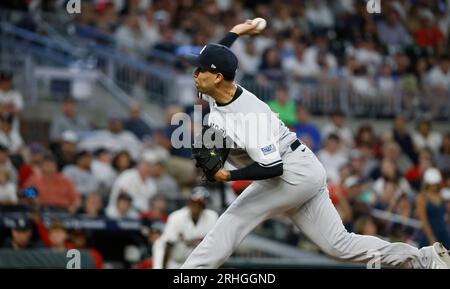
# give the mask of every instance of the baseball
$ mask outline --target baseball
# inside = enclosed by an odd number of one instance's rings
[[[260,19],[259,17],[254,19],[253,18],[252,23],[256,23],[256,28],[254,29],[258,32],[260,32],[265,29],[266,25],[267,25],[267,21],[265,19],[261,18]]]

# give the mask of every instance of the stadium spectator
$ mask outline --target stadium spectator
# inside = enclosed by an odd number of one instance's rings
[[[84,217],[91,218],[97,218],[101,217],[105,215],[103,208],[103,199],[101,194],[97,192],[91,192],[85,196],[85,198],[81,208],[79,209],[77,213],[83,215]]]
[[[339,168],[348,162],[347,154],[343,151],[341,142],[340,137],[332,133],[328,135],[325,143],[324,148],[319,151],[318,157],[323,164],[327,173],[328,180],[332,183],[339,183]]]
[[[389,51],[397,51],[406,45],[410,43],[410,38],[405,28],[401,22],[400,16],[397,10],[392,8],[384,14],[384,19],[377,23],[377,31],[379,39],[382,44],[386,45]]]
[[[179,125],[171,124],[172,120],[177,121],[177,116],[184,112],[183,107],[176,105],[167,107],[165,116],[166,126],[162,129],[155,133],[155,143],[160,146],[169,150],[171,156],[170,157],[167,163],[167,172],[176,179],[180,187],[184,187],[191,186],[195,180],[196,174],[195,176],[196,169],[191,159],[191,151],[189,147],[176,147],[171,143],[172,135],[179,127]],[[192,125],[188,129],[192,129]]]
[[[329,192],[330,198],[345,226],[347,227],[351,226],[353,217],[352,214],[352,209],[349,204],[347,198],[347,194],[345,188],[344,181],[350,176],[351,172],[349,166],[344,165],[340,169],[340,182],[337,184],[329,184]]]
[[[413,191],[410,185],[406,179],[401,174],[398,169],[397,163],[390,159],[384,158],[381,162],[381,176],[374,182],[372,186],[373,190],[376,194],[376,195],[380,196],[383,192],[386,182],[392,182],[396,184],[400,190],[400,192],[404,192],[409,196],[413,196]]]
[[[214,225],[218,219],[218,215],[216,212],[206,208],[209,192],[203,187],[194,187],[186,206],[170,214],[162,237],[165,242],[165,251],[163,261],[163,268],[179,268],[193,250],[201,241],[205,237],[207,233]]]
[[[128,194],[122,190],[115,199],[116,203],[112,205],[109,205],[106,210],[106,216],[113,219],[138,219],[139,215],[137,210],[133,207],[133,201],[132,197]]]
[[[422,184],[423,175],[426,170],[431,167],[435,165],[433,154],[431,150],[427,148],[424,148],[419,151],[418,156],[418,163],[410,168],[405,174],[405,177],[411,185],[416,191],[420,191]]]
[[[450,233],[445,218],[446,210],[445,203],[442,199],[441,192],[442,177],[440,171],[435,168],[428,168],[424,174],[424,183],[422,191],[417,197],[416,202],[417,214],[422,225],[422,234],[420,238],[420,246],[426,246],[435,242],[440,242],[446,247],[450,246]]]
[[[60,139],[57,144],[53,146],[53,153],[55,157],[57,162],[58,170],[62,170],[65,166],[69,165],[74,164],[74,160],[76,153],[78,149],[79,139],[78,135],[73,131],[64,131],[62,134]]]
[[[116,11],[115,3],[111,1],[100,1],[95,4],[95,12],[96,14],[94,20],[96,29],[102,33],[111,34],[117,29],[118,21],[119,20]],[[118,1],[113,1],[116,2]]]
[[[343,195],[345,195],[347,201],[351,209],[351,214],[352,218],[357,219],[359,216],[364,215],[369,213],[370,207],[367,202],[363,195],[365,186],[366,186],[358,176],[351,175],[344,180],[343,185],[344,190]]]
[[[386,159],[388,159],[396,163],[397,169],[398,169],[400,174],[402,174],[406,171],[413,165],[409,159],[403,154],[402,154],[400,146],[395,142],[390,140],[385,140],[383,145],[381,149],[382,151],[382,157]]]
[[[94,261],[96,270],[97,269],[102,269],[103,267],[103,258],[101,254],[96,249],[89,246],[88,241],[88,234],[89,233],[84,230],[73,230],[70,235],[70,239],[72,240],[74,248],[80,250],[87,250]]]
[[[153,168],[152,177],[156,185],[156,189],[158,193],[163,195],[170,200],[175,200],[180,196],[179,191],[178,184],[172,176],[167,173],[167,163],[169,159],[169,155],[168,151],[160,147],[158,148],[148,149],[144,151],[145,158],[152,163]]]
[[[302,139],[303,142],[308,143],[308,139],[310,144],[309,147],[315,152],[319,151],[321,144],[321,137],[320,132],[318,128],[314,123],[310,121],[310,116],[309,112],[307,108],[303,106],[298,106],[296,111],[297,121],[293,128],[294,128],[298,138]]]
[[[37,143],[33,143],[28,146],[28,149],[25,158],[25,163],[20,167],[19,171],[18,188],[22,188],[26,181],[33,175],[40,175],[40,167],[44,156],[45,148],[41,145]]]
[[[73,244],[69,240],[69,235],[67,229],[65,225],[62,221],[52,221],[48,229],[48,236],[47,234],[48,239],[44,243],[52,250],[56,252],[64,252],[68,249],[73,249]],[[41,238],[43,237],[41,234]]]
[[[304,44],[300,43],[295,43],[293,55],[287,57],[283,59],[282,64],[284,71],[293,77],[298,80],[303,81],[314,79],[318,76],[320,72],[320,68],[317,62],[315,57],[309,61],[306,59],[305,52],[306,48]]]
[[[161,257],[159,253],[164,250],[156,248],[161,247],[162,243],[161,236],[163,234],[165,225],[158,221],[153,220],[149,220],[144,222],[143,221],[142,232],[146,240],[146,245],[143,251],[143,260],[134,266],[134,268],[139,269],[150,269],[154,268],[154,263],[161,263]]]
[[[432,12],[428,9],[424,9],[419,12],[420,20],[420,26],[414,32],[415,41],[418,46],[424,48],[429,47],[434,48],[445,40],[443,34],[440,30],[434,23],[434,16]]]
[[[90,151],[94,151],[100,148],[106,148],[114,152],[125,150],[131,155],[133,159],[137,159],[142,149],[142,142],[132,133],[124,129],[123,121],[115,115],[111,114],[108,120],[108,130],[97,130],[92,132],[87,136],[81,140],[79,144],[79,148]]]
[[[340,139],[345,149],[352,148],[354,143],[353,134],[352,130],[345,124],[345,118],[344,114],[340,111],[336,111],[331,114],[330,122],[323,126],[322,130],[322,139],[324,140],[328,139],[329,135],[333,133],[337,135]]]
[[[437,64],[431,68],[426,77],[428,82],[431,87],[442,90],[448,92],[450,88],[450,55],[444,55],[439,58]]]
[[[258,73],[256,78],[258,83],[264,86],[270,86],[271,83],[278,84],[282,83],[285,79],[285,75],[282,66],[282,62],[280,58],[279,51],[274,47],[268,47],[264,52],[258,69]]]
[[[66,97],[63,101],[60,107],[60,114],[56,115],[52,120],[50,128],[50,134],[49,136],[51,141],[56,143],[60,141],[63,137],[63,133],[67,131],[72,131],[78,135],[82,135],[85,131],[86,132],[92,129],[87,119],[78,114],[75,98],[71,97]]]
[[[152,130],[148,124],[143,121],[140,115],[141,111],[141,105],[137,102],[133,102],[129,105],[128,112],[128,118],[124,120],[124,129],[129,131],[133,133],[137,137],[141,140],[152,136]]]
[[[374,203],[373,207],[377,209],[389,212],[393,212],[396,205],[396,202],[397,198],[403,194],[398,185],[395,181],[388,180],[382,184],[382,188],[381,192],[377,192],[376,199]]]
[[[138,15],[131,12],[124,16],[123,25],[116,29],[115,36],[116,44],[118,47],[118,49],[134,57],[138,58],[143,58],[148,52],[152,44],[151,40],[147,38],[147,34],[144,32],[143,28],[140,24]]]
[[[232,50],[238,58],[239,63],[239,67],[242,73],[247,76],[256,74],[259,64],[261,56],[258,53],[256,49],[256,45],[252,39],[242,39],[242,41],[238,38],[232,48]]]
[[[112,161],[112,166],[116,173],[119,174],[123,173],[125,171],[134,167],[134,162],[132,159],[130,154],[125,150],[116,153]]]
[[[324,1],[320,0],[315,0],[307,2],[306,7],[305,14],[306,18],[312,26],[312,28],[316,30],[330,28],[334,27],[334,16],[332,12]]]
[[[2,247],[11,249],[16,250],[23,250],[37,248],[41,247],[41,243],[33,241],[33,226],[32,221],[25,217],[19,217],[14,220],[13,226],[11,230],[11,238],[6,239]]]
[[[116,206],[118,197],[120,193],[126,193],[131,197],[133,208],[139,211],[144,211],[148,210],[149,202],[152,196],[156,194],[156,185],[152,176],[154,169],[152,163],[153,159],[145,159],[149,156],[143,154],[140,161],[136,167],[125,171],[119,175],[114,184],[111,193],[108,205],[108,207],[113,208]]]
[[[15,183],[11,182],[9,177],[9,173],[8,171],[4,169],[0,169],[0,206],[10,205],[14,205],[17,204],[18,200],[17,191],[17,187]]]
[[[2,169],[6,170],[9,174],[9,178],[12,182],[16,183],[18,178],[17,170],[16,169],[12,163],[10,157],[8,148],[0,144],[0,169]]]
[[[150,201],[149,210],[145,212],[141,213],[140,218],[143,219],[158,220],[163,223],[166,223],[168,217],[167,212],[168,206],[167,201],[165,196],[159,193],[158,193],[150,199]]]
[[[373,218],[369,216],[362,216],[355,221],[354,232],[357,234],[377,236],[378,230]]]
[[[414,146],[411,135],[408,131],[407,126],[407,119],[401,115],[397,115],[394,120],[392,134],[393,132],[393,137],[395,141],[400,147],[403,153],[406,154],[413,163],[417,163],[417,155],[414,149]]]
[[[63,170],[62,174],[69,178],[75,186],[77,191],[84,197],[89,193],[98,191],[99,187],[99,182],[95,176],[91,171],[91,165],[92,157],[91,153],[82,150],[76,153],[74,160],[75,164],[66,166]]]
[[[437,132],[432,130],[432,124],[431,120],[427,119],[421,119],[417,124],[416,129],[413,133],[412,137],[414,145],[417,150],[427,147],[433,151],[433,153],[437,153],[442,143],[442,136]]]
[[[444,136],[442,141],[442,145],[436,158],[437,167],[443,172],[446,173],[450,173],[450,132],[447,132]]]
[[[172,28],[165,26],[160,28],[160,33],[161,37],[158,42],[154,45],[154,49],[161,51],[166,53],[175,55],[179,45],[176,43],[175,38],[174,39],[175,34]]]
[[[106,193],[108,193],[112,186],[114,181],[118,175],[112,165],[112,155],[107,149],[101,148],[93,153],[94,158],[91,163],[91,171],[94,176],[99,182],[100,187],[99,191]],[[122,171],[131,167],[131,165],[123,167]]]
[[[24,107],[23,97],[21,93],[17,90],[13,89],[13,73],[5,70],[0,70],[0,106],[7,109],[8,112],[18,117],[22,111]]]
[[[0,144],[8,148],[11,155],[19,156],[23,152],[24,146],[24,142],[18,130],[15,130],[13,126],[15,119],[14,115],[9,113],[1,115],[0,120]]]
[[[80,195],[71,181],[60,173],[58,171],[55,159],[51,154],[45,154],[41,167],[42,175],[34,175],[25,183],[24,187],[27,188],[33,187],[37,189],[38,193],[38,199],[41,206],[57,207],[62,208],[71,213],[75,213],[80,203]]]
[[[145,36],[144,36],[147,41],[149,46],[152,47],[156,43],[159,41],[160,36],[158,24],[155,20],[154,10],[153,7],[149,6],[149,7],[145,9],[144,14],[143,16],[139,18],[139,24]]]
[[[296,122],[296,106],[295,102],[289,99],[288,90],[287,86],[279,85],[275,91],[275,99],[268,102],[268,104],[272,111],[278,114],[281,120],[288,126],[293,126]]]

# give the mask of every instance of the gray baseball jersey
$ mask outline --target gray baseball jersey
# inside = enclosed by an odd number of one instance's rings
[[[207,123],[222,131],[235,142],[237,148],[231,150],[227,164],[229,168],[241,168],[253,162],[257,162],[263,166],[272,166],[283,162],[283,172],[282,176],[254,182],[244,190],[220,217],[213,228],[191,254],[181,268],[218,268],[231,255],[247,234],[266,219],[282,214],[288,216],[294,224],[326,253],[336,258],[359,262],[366,262],[377,256],[382,264],[419,268],[427,267],[423,251],[404,243],[391,243],[372,236],[363,236],[348,232],[343,225],[341,220],[329,197],[326,181],[326,174],[324,168],[312,151],[303,144],[292,150],[290,144],[296,140],[296,135],[288,130],[268,106],[249,91],[242,89],[241,95],[226,105],[219,105],[210,97],[211,112]]]

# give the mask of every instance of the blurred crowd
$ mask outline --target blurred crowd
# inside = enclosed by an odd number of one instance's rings
[[[450,81],[450,59],[448,54],[450,10],[448,1],[409,0],[382,1],[382,14],[367,14],[365,1],[354,0],[330,1],[240,1],[214,0],[152,1],[82,1],[82,13],[75,17],[78,35],[100,42],[107,42],[110,36],[118,50],[140,59],[148,59],[151,50],[176,56],[191,52],[198,52],[205,43],[218,40],[236,23],[256,17],[269,19],[269,27],[259,37],[238,39],[233,48],[240,61],[241,80],[252,79],[262,86],[275,84],[274,93],[268,104],[280,117],[317,155],[327,170],[330,196],[347,228],[359,234],[378,235],[392,241],[403,241],[420,246],[440,241],[450,248],[450,131],[440,132],[433,128],[434,120],[448,104]],[[53,117],[45,144],[22,138],[20,120],[26,105],[19,89],[12,86],[14,74],[6,70],[0,72],[0,204],[2,212],[13,211],[62,213],[85,218],[132,219],[142,221],[150,249],[163,232],[170,213],[183,207],[193,209],[191,189],[201,182],[201,175],[194,167],[189,149],[171,147],[171,135],[178,127],[169,122],[177,112],[192,113],[192,107],[169,106],[166,110],[166,126],[158,129],[150,127],[140,117],[141,104],[137,102],[130,103],[127,118],[122,119],[110,114],[107,127],[97,127],[95,119],[85,119],[77,109],[77,101],[69,96],[60,102],[60,112]],[[400,89],[413,109],[416,98],[421,97],[424,110],[431,113],[411,123],[409,115],[396,115],[389,127],[381,131],[370,123],[351,128],[343,111],[333,111],[325,124],[320,126],[311,121],[310,110],[293,95],[299,92],[292,83],[341,84],[344,80],[367,99],[394,98]],[[17,220],[3,246],[18,249],[32,247],[29,242],[31,226],[39,231],[39,245],[54,248],[88,247],[85,232],[70,232],[58,221],[46,229],[39,218]],[[248,181],[238,181],[227,185],[209,184],[209,207],[219,213],[248,185]],[[294,231],[296,237],[286,236],[284,241],[297,245],[303,237]],[[135,267],[152,267],[149,260]],[[175,69],[184,70],[183,63],[177,63]],[[205,209],[207,203],[203,201],[199,214]]]
[[[137,101],[129,104],[129,116],[125,120],[110,115],[107,128],[96,128],[93,124],[96,120],[83,118],[77,109],[77,102],[69,96],[60,103],[60,112],[54,116],[49,128],[47,144],[23,139],[20,132],[20,115],[24,108],[21,93],[11,86],[13,74],[3,70],[0,74],[0,99],[1,105],[0,132],[0,203],[2,211],[60,213],[92,219],[98,218],[148,220],[159,228],[167,221],[169,213],[181,208],[190,197],[192,188],[201,183],[201,174],[194,166],[189,148],[174,148],[171,144],[171,135],[179,126],[170,123],[177,112],[189,112],[189,108],[170,106],[166,112],[167,126],[157,129],[150,128],[140,117],[140,105]],[[450,180],[450,132],[441,133],[433,129],[431,119],[422,118],[411,127],[404,116],[396,116],[389,128],[379,131],[369,123],[362,124],[354,130],[347,124],[345,115],[338,111],[333,112],[326,123],[320,127],[314,123],[307,108],[287,98],[285,88],[281,87],[268,104],[305,144],[313,150],[326,168],[331,198],[348,229],[361,234],[379,235],[387,239],[403,241],[422,246],[439,240],[449,246]],[[207,188],[211,197],[208,207],[219,213],[251,182],[237,181],[227,185],[213,184]],[[286,240],[297,245],[298,239],[286,236]],[[415,226],[413,220],[419,220],[422,228]],[[177,228],[185,229],[186,222]]]
[[[110,36],[109,40],[117,49],[137,58],[151,60],[150,51],[176,56],[199,52],[205,43],[218,41],[234,24],[256,17],[262,17],[269,20],[269,26],[258,37],[244,37],[236,42],[232,48],[239,60],[240,78],[264,87],[287,85],[290,98],[301,99],[306,103],[310,101],[302,88],[306,85],[313,85],[335,89],[345,84],[359,97],[372,105],[387,103],[384,114],[393,115],[392,106],[401,101],[405,109],[420,110],[431,114],[433,118],[446,118],[450,81],[450,58],[447,48],[449,44],[450,10],[448,0],[413,0],[380,1],[382,14],[368,14],[365,0],[330,1],[322,0],[301,1],[231,1],[227,0],[181,1],[98,0],[83,2],[83,11],[75,20],[78,35],[100,42],[105,42],[104,34]],[[182,62],[176,62],[175,68],[183,71],[186,67]],[[331,97],[329,92],[317,95],[325,101]]]

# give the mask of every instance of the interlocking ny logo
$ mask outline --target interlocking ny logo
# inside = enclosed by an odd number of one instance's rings
[[[70,14],[80,14],[81,12],[81,0],[69,0],[66,5],[66,11]]]
[[[367,3],[366,8],[368,13],[372,14],[375,13],[381,13],[381,0],[369,0]]]

